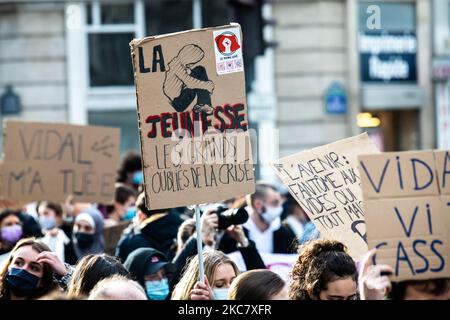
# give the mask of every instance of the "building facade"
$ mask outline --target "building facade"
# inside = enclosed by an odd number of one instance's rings
[[[31,0],[27,1],[0,1],[0,95],[7,95],[8,99],[17,95],[20,99],[21,110],[5,110],[1,115],[2,119],[20,119],[34,121],[48,121],[121,127],[121,152],[131,149],[140,150],[139,144],[134,83],[130,53],[129,42],[134,38],[198,28],[223,25],[233,21],[235,14],[227,0],[98,0],[72,1],[56,0],[50,1]],[[248,97],[252,128],[262,128],[261,132],[273,132],[275,118],[272,114],[275,109],[273,51],[268,49],[266,54],[256,59],[255,72]],[[260,163],[275,158],[276,141],[270,133],[260,138],[253,132],[255,158]],[[271,176],[271,170],[267,165],[262,169],[258,166],[257,177]],[[270,6],[264,6],[264,15],[271,16]],[[258,140],[265,140],[262,149],[258,149]],[[246,2],[234,1],[238,4]],[[268,27],[266,33],[271,34]]]
[[[437,148],[446,149],[450,149],[450,0],[434,0],[433,5],[433,58],[432,71],[435,103],[436,107],[436,122]]]
[[[264,16],[275,21],[275,26],[265,26],[265,39],[279,44],[274,48],[266,49],[264,56],[257,58],[252,91],[248,94],[249,116],[253,129],[253,149],[258,162],[257,173],[258,178],[272,180],[274,176],[268,162],[277,158],[366,131],[370,133],[382,150],[428,149],[447,145],[448,133],[440,134],[448,121],[438,115],[444,112],[450,113],[450,62],[448,0],[393,0],[377,1],[355,0],[279,0],[265,2]],[[128,43],[132,38],[196,28],[226,24],[233,20],[227,0],[188,0],[40,1],[0,1],[0,95],[10,97],[8,86],[20,98],[21,111],[1,110],[0,119],[17,118],[34,121],[50,121],[121,127],[121,150],[139,149],[133,76]],[[380,124],[373,128],[373,120]]]
[[[302,0],[284,0],[275,2],[273,6],[274,17],[278,22],[275,31],[275,37],[280,44],[275,53],[275,71],[278,114],[277,123],[280,130],[280,153],[284,155],[334,141],[367,130],[382,150],[407,150],[423,148],[434,148],[436,143],[433,97],[431,82],[431,2],[425,0],[407,1],[325,0],[312,1]],[[341,101],[340,112],[335,112],[329,108],[328,92],[333,83],[340,83],[346,93]],[[362,120],[378,120],[378,127],[369,127],[373,121],[363,121],[358,126],[358,119],[362,116]]]

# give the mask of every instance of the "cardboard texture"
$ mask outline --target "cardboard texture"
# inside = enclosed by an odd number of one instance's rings
[[[446,195],[450,195],[450,151],[446,150],[436,150],[434,152],[436,164],[437,177],[441,194]]]
[[[363,155],[359,156],[362,185],[364,188],[364,198],[368,199],[402,197],[412,196],[410,197],[439,195],[439,191],[436,176],[436,169],[433,152],[431,151],[409,151],[407,152],[401,152],[384,153],[376,155]]]
[[[147,203],[150,209],[161,209],[223,200],[236,196],[254,192],[253,166],[249,134],[242,54],[242,35],[238,24],[220,27],[189,31],[134,40],[130,43],[134,69],[141,150],[144,170],[144,181]]]
[[[399,281],[413,279],[417,280],[446,277],[450,277],[450,268],[449,261],[450,253],[449,230],[445,215],[448,210],[444,205],[439,196],[431,196],[427,197],[382,199],[364,201],[369,248],[379,248],[374,261],[378,264],[386,264],[391,266],[395,272],[392,281]]]
[[[450,196],[444,195],[442,195],[441,198],[445,212],[444,214],[444,218],[447,224],[447,231],[450,235]]]
[[[115,250],[124,230],[130,225],[130,221],[121,221],[123,222],[119,222],[119,224],[112,226],[107,227],[103,229],[103,236],[105,245],[104,252],[112,256],[115,256]]]
[[[62,202],[70,195],[74,195],[74,201],[110,204],[114,202],[114,186],[119,155],[120,135],[120,129],[114,128],[47,123],[15,121],[7,121],[4,130],[4,161],[0,166],[1,186],[0,195],[3,200],[14,201],[37,201],[42,200]]]
[[[365,225],[359,174],[357,166],[357,155],[362,154],[379,152],[366,133],[345,139],[326,145],[292,155],[275,161],[272,166],[280,179],[317,227],[323,237],[335,239],[346,244],[352,257],[357,260],[361,260],[367,249]]]
[[[450,254],[450,197],[440,195],[439,181],[438,176],[442,177],[444,165],[444,153],[429,151],[410,151],[385,153],[378,155],[363,155],[359,157],[368,241],[369,248],[379,248],[374,260],[375,264],[388,264],[396,271],[391,280],[396,281],[430,279],[435,278],[450,277],[450,268],[449,264]]]

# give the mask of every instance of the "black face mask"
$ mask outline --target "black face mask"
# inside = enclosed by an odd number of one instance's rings
[[[40,289],[38,285],[40,278],[32,274],[25,270],[16,268],[11,268],[8,272],[6,276],[6,282],[9,289],[13,294],[19,297],[31,297],[35,295]]]
[[[94,240],[94,234],[90,234],[79,232],[78,232],[74,234],[78,245],[81,249],[84,249],[89,247],[93,244]]]

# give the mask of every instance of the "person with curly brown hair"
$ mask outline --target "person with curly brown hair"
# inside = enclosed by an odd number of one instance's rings
[[[354,300],[358,299],[357,284],[357,269],[354,261],[347,252],[347,247],[340,242],[333,240],[322,239],[312,241],[299,248],[299,256],[291,272],[291,282],[289,290],[289,296],[291,300]]]

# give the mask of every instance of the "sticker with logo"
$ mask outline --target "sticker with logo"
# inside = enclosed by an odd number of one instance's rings
[[[214,47],[216,62],[216,70],[218,75],[220,75],[243,71],[243,65],[242,46],[241,37],[240,33],[239,28],[229,28],[227,29],[218,30],[213,33],[214,41]]]

